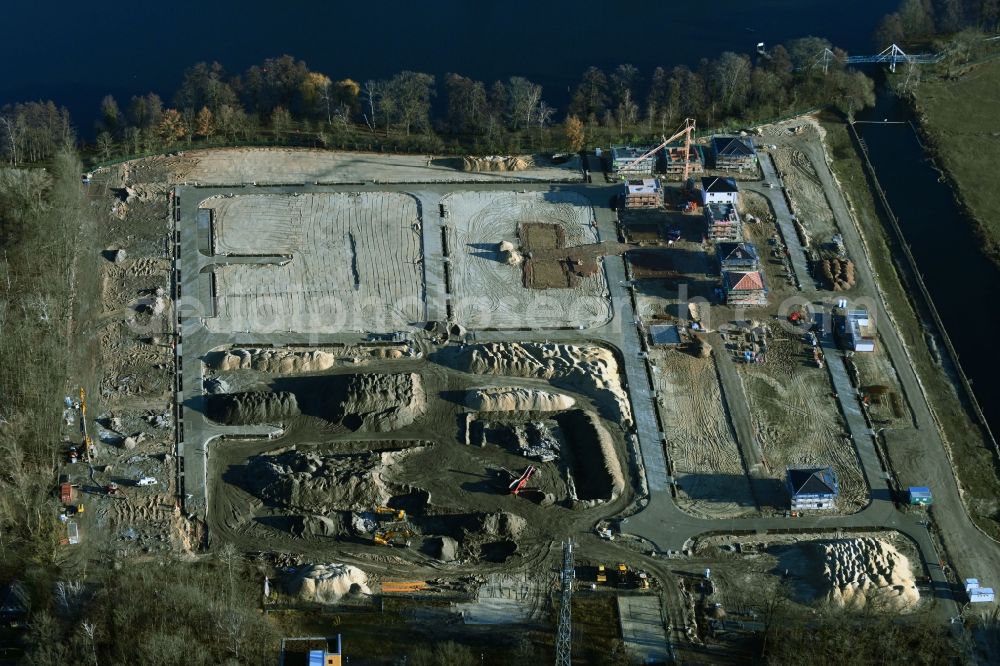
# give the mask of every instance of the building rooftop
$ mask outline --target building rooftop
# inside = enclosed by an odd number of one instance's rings
[[[761,290],[765,288],[763,278],[759,271],[742,272],[736,271],[726,271],[724,274],[724,280],[726,291],[744,291]]]
[[[639,179],[628,180],[626,184],[627,193],[635,195],[644,194],[658,194],[661,188],[659,180],[651,178]]]
[[[730,260],[750,260],[755,262],[759,261],[759,256],[755,247],[752,243],[747,243],[723,242],[717,244],[716,249],[717,256],[721,261]]]
[[[712,147],[716,155],[722,155],[731,157],[754,156],[755,152],[749,140],[742,137],[728,136],[712,136]]]
[[[724,202],[713,202],[704,206],[705,214],[714,221],[717,220],[723,220],[738,221],[739,217],[733,204]]]
[[[727,177],[702,177],[702,184],[703,190],[707,192],[724,193],[737,193],[740,191],[735,179]]]
[[[642,156],[649,151],[650,147],[613,146],[611,150],[612,158],[615,159],[636,159]]]
[[[838,486],[835,473],[830,466],[823,468],[787,468],[787,474],[788,482],[792,489],[793,494],[837,494]]]

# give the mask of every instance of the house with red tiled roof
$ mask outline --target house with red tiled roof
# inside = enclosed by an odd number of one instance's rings
[[[730,305],[745,306],[765,306],[767,302],[767,289],[762,272],[756,271],[724,271],[723,276],[723,285],[726,297],[726,303]]]

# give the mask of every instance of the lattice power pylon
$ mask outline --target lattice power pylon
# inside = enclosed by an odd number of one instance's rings
[[[556,666],[571,666],[571,640],[572,636],[571,619],[571,603],[575,574],[572,538],[563,543],[563,564],[561,572],[561,600],[556,651]]]

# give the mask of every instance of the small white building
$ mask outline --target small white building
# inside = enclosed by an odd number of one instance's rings
[[[734,206],[738,203],[739,189],[735,179],[726,177],[702,177],[702,195],[703,205],[717,203],[730,204]]]
[[[971,603],[991,603],[995,601],[995,595],[993,589],[980,586],[978,579],[971,578],[965,580],[965,590]]]
[[[874,324],[866,309],[848,310],[845,330],[852,349],[856,352],[874,352],[875,348],[876,337]]]

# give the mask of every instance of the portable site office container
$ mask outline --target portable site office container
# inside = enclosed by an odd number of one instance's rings
[[[933,503],[932,493],[928,487],[910,487],[908,490],[908,498],[910,506],[929,506]]]

